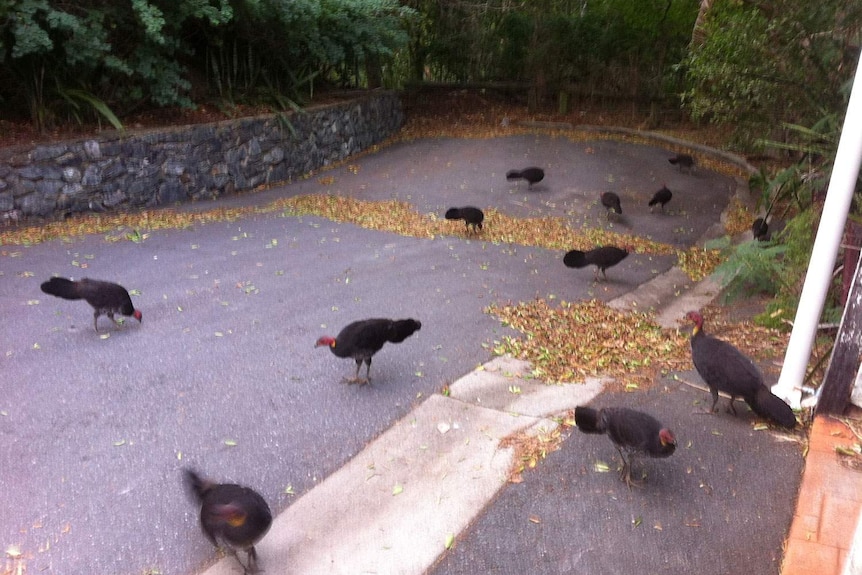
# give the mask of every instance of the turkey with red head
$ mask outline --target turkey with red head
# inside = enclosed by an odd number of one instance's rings
[[[94,329],[98,332],[98,318],[102,315],[107,315],[115,324],[120,325],[114,317],[115,313],[133,317],[141,323],[143,314],[133,306],[129,293],[124,287],[115,283],[84,278],[78,281],[71,280],[59,277],[52,277],[49,281],[42,283],[40,289],[45,293],[69,300],[85,299],[94,309]]]
[[[765,384],[760,372],[751,360],[730,343],[704,333],[704,317],[696,311],[689,311],[685,318],[694,324],[690,340],[692,357],[695,368],[709,388],[712,398],[711,412],[715,411],[720,391],[730,395],[728,410],[736,415],[734,404],[736,398],[742,398],[756,414],[787,428],[796,427],[796,417],[789,405],[773,394]]]
[[[578,429],[587,434],[606,434],[616,447],[623,461],[621,477],[629,487],[639,484],[631,478],[631,463],[633,458],[640,455],[656,458],[667,458],[675,452],[676,440],[672,432],[651,415],[628,408],[618,407],[606,407],[598,410],[579,405],[575,410],[575,422]],[[630,454],[628,460],[624,453]]]
[[[316,342],[315,347],[327,346],[336,357],[355,359],[356,365],[356,372],[354,378],[346,380],[350,383],[366,384],[370,379],[370,368],[373,356],[387,343],[400,343],[417,331],[421,328],[421,322],[413,319],[404,319],[396,320],[381,318],[374,318],[354,322],[343,328],[336,337],[322,336]],[[364,361],[366,365],[366,378],[359,378],[359,371]]]

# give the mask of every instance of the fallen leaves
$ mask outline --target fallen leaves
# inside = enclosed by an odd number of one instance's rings
[[[391,232],[410,237],[431,238],[444,235],[457,236],[494,243],[508,243],[563,251],[573,249],[587,250],[602,245],[630,245],[637,253],[660,255],[676,254],[680,267],[695,281],[709,275],[721,261],[720,251],[697,248],[679,250],[671,246],[633,235],[615,233],[601,228],[573,230],[565,217],[517,218],[505,215],[493,208],[486,211],[486,227],[478,237],[459,223],[442,219],[436,214],[420,215],[409,203],[397,200],[381,201],[367,201],[327,194],[310,194],[276,200],[262,207],[224,208],[192,213],[164,210],[123,214],[88,214],[42,225],[25,227],[0,232],[0,245],[30,245],[54,239],[67,239],[88,234],[104,233],[106,241],[144,241],[154,229],[183,229],[206,223],[235,220],[249,215],[281,212],[287,216],[313,215],[339,222],[347,222],[369,229]],[[231,237],[236,241],[247,238],[247,233]],[[274,240],[267,246],[274,247],[278,242]]]
[[[678,266],[694,281],[699,281],[710,275],[722,262],[723,258],[719,250],[710,250],[697,247],[693,247],[683,251],[677,251]]]
[[[692,369],[688,330],[662,329],[651,313],[616,311],[597,299],[573,303],[563,301],[554,306],[542,298],[527,303],[490,305],[485,312],[498,316],[503,324],[523,333],[523,337],[505,337],[495,343],[492,350],[498,355],[508,354],[529,361],[534,367],[534,375],[548,382],[578,382],[589,376],[596,377],[607,376],[616,380],[622,389],[629,391],[649,388],[661,371],[680,371]],[[710,333],[731,342],[748,356],[761,358],[779,355],[786,348],[788,335],[775,330],[754,325],[750,322],[729,322],[717,319],[709,320]],[[712,317],[713,306],[704,311],[707,318]]]
[[[315,215],[335,221],[352,223],[361,227],[413,237],[431,238],[444,235],[452,235],[495,243],[507,243],[538,247],[554,250],[587,249],[602,245],[629,245],[638,253],[661,255],[675,254],[682,269],[695,281],[709,275],[721,261],[720,251],[697,248],[678,250],[672,246],[633,235],[616,233],[597,228],[576,230],[570,227],[567,219],[559,217],[517,218],[505,215],[494,209],[486,210],[486,227],[478,237],[458,223],[440,219],[435,213],[425,216],[415,211],[410,204],[399,200],[379,201],[366,201],[340,196],[315,194],[298,196],[277,201],[263,209],[267,211],[280,206],[288,216]]]
[[[605,375],[642,387],[649,386],[658,368],[681,367],[690,362],[688,339],[674,330],[663,330],[656,322],[651,314],[615,310],[597,300],[574,303],[562,302],[557,306],[552,306],[545,300],[539,299],[532,302],[506,305],[491,304],[486,311],[499,317],[503,323],[525,334],[523,338],[505,337],[493,350],[498,354],[508,354],[529,361],[545,381],[562,382],[582,381],[584,377]]]
[[[754,219],[753,215],[745,205],[738,198],[733,198],[729,207],[726,212],[724,224],[725,230],[730,236],[734,236],[743,232],[751,230]]]
[[[509,483],[519,483],[523,481],[522,473],[526,470],[535,468],[542,459],[559,448],[564,439],[563,432],[570,427],[564,422],[549,431],[542,429],[535,431],[525,430],[503,439],[500,443],[500,448],[512,448],[514,452],[514,463],[509,475]]]
[[[163,210],[108,214],[92,214],[76,215],[65,220],[7,229],[0,232],[0,245],[31,245],[55,239],[69,241],[73,238],[91,234],[105,234],[105,240],[110,242],[123,241],[140,242],[146,240],[151,231],[165,229],[186,229],[198,224],[222,221],[233,221],[247,215],[259,212],[259,208],[251,206],[242,208],[220,208],[199,212],[181,212],[167,209]]]

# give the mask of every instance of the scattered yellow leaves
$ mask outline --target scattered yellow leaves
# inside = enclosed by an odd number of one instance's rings
[[[513,467],[510,471],[509,479],[510,483],[519,483],[523,481],[522,473],[526,470],[534,468],[540,461],[559,448],[564,438],[562,432],[570,427],[562,423],[550,431],[540,430],[536,434],[526,431],[522,431],[505,438],[499,443],[502,448],[513,448],[515,455]]]
[[[382,201],[367,201],[327,194],[312,194],[280,199],[262,207],[224,208],[192,213],[167,210],[121,214],[89,214],[74,217],[64,221],[0,231],[0,245],[30,245],[54,239],[66,239],[87,234],[104,233],[106,241],[144,241],[149,235],[141,230],[182,229],[211,222],[232,221],[251,214],[282,212],[289,216],[314,215],[340,222],[349,222],[368,229],[390,232],[412,237],[433,238],[440,235],[454,235],[496,243],[510,243],[556,250],[589,249],[604,245],[630,246],[638,253],[661,255],[676,254],[680,266],[695,282],[709,275],[721,261],[720,251],[697,248],[678,250],[671,246],[629,234],[620,234],[597,228],[572,229],[566,219],[561,217],[515,218],[490,209],[486,212],[486,227],[479,235],[467,231],[460,221],[447,221],[434,214],[422,215],[406,202],[396,200]]]
[[[65,220],[6,229],[0,232],[0,245],[30,245],[56,239],[67,240],[85,235],[104,233],[106,241],[141,241],[147,237],[140,230],[185,229],[198,224],[221,221],[232,221],[247,215],[260,212],[256,206],[240,208],[219,208],[202,212],[180,212],[167,209],[163,210],[108,214],[92,214],[76,215]]]
[[[455,541],[455,537],[454,533],[450,532],[445,535],[446,536],[444,544],[446,549],[450,549],[453,545]]]
[[[720,250],[709,250],[697,247],[693,247],[683,251],[677,251],[678,265],[693,281],[699,281],[710,275],[723,260]]]
[[[680,371],[692,369],[689,341],[690,329],[662,329],[651,313],[619,311],[611,308],[601,301],[594,300],[571,303],[562,301],[556,307],[541,298],[527,303],[490,305],[485,311],[500,318],[502,323],[523,333],[525,337],[505,337],[494,345],[493,351],[499,355],[507,354],[529,361],[534,367],[534,375],[548,382],[578,382],[589,376],[606,376],[614,378],[619,384],[620,389],[628,391],[649,388],[661,371]],[[729,322],[722,320],[716,307],[710,306],[702,311],[707,319],[706,328],[708,332],[733,344],[748,356],[761,358],[778,356],[786,349],[788,336],[776,330],[762,327],[749,322]]]
[[[730,206],[726,212],[726,218],[724,224],[725,230],[729,235],[734,236],[751,229],[754,219],[753,215],[747,207],[735,197],[731,202]]]
[[[652,383],[654,372],[660,368],[691,368],[687,334],[662,329],[651,314],[616,310],[597,300],[574,303],[562,302],[554,308],[542,298],[531,302],[514,305],[492,304],[486,311],[499,317],[504,324],[524,333],[524,338],[505,337],[494,349],[495,353],[512,355],[530,362],[546,381],[563,382],[583,381],[584,377],[606,375],[643,388]]]
[[[341,222],[348,222],[370,229],[392,232],[407,236],[430,238],[441,235],[453,235],[497,243],[510,243],[556,250],[589,249],[603,245],[631,246],[635,252],[659,255],[675,254],[682,269],[695,281],[709,275],[721,261],[720,251],[692,248],[683,251],[666,244],[627,234],[620,234],[597,228],[572,229],[563,217],[515,218],[489,208],[486,213],[486,226],[479,235],[468,231],[462,222],[442,220],[435,214],[424,216],[415,211],[410,204],[398,200],[380,201],[366,201],[340,196],[315,194],[299,196],[276,201],[265,209],[280,208],[288,215],[314,215]]]

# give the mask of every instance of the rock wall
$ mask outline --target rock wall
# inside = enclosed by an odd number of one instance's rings
[[[396,133],[403,123],[403,111],[397,93],[383,91],[370,93],[347,102],[319,107],[296,113],[264,116],[209,124],[177,127],[165,130],[119,133],[92,139],[58,142],[26,148],[0,149],[0,215],[5,219],[52,217],[72,213],[164,205],[254,189],[260,185],[284,182],[366,149]]]

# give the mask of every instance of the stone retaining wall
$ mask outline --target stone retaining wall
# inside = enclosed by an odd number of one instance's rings
[[[178,127],[165,130],[116,134],[89,139],[49,143],[28,148],[0,149],[0,214],[5,219],[23,219],[35,217],[53,217],[70,213],[165,205],[254,189],[261,185],[286,181],[366,149],[396,133],[403,123],[403,112],[397,93],[380,91],[368,94],[348,102],[319,107],[298,113],[265,116],[200,125]]]

